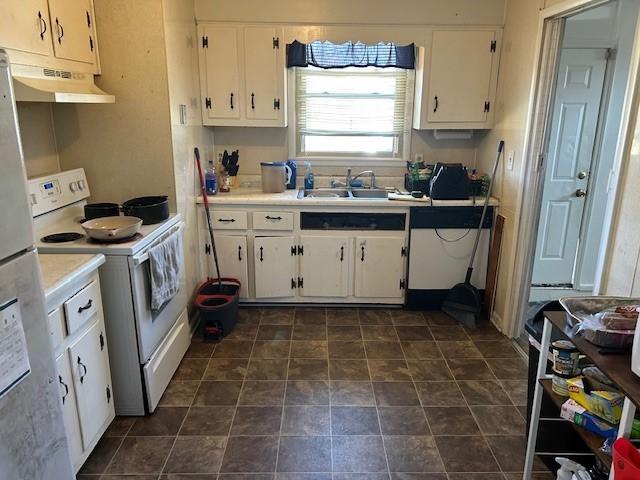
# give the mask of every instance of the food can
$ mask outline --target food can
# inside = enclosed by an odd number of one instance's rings
[[[552,343],[552,347],[553,371],[558,374],[567,376],[576,375],[579,371],[579,361],[580,353],[573,343],[566,340],[557,340]]]
[[[567,381],[570,376],[566,376],[554,374],[552,378],[552,391],[558,395],[564,397],[569,397],[569,394]]]

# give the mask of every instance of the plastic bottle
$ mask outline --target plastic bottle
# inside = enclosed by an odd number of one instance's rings
[[[556,457],[555,460],[561,467],[557,470],[557,480],[571,480],[574,478],[574,474],[578,472],[586,473],[586,469],[581,465],[569,459],[562,457]]]
[[[305,190],[312,190],[314,187],[314,174],[313,174],[310,162],[306,162],[306,170],[304,178],[304,186]]]
[[[205,174],[205,188],[207,195],[216,195],[217,191],[217,178],[216,171],[214,165],[213,160],[209,160],[207,170]]]

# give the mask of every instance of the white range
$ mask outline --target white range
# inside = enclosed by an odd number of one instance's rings
[[[107,260],[99,269],[102,291],[116,412],[119,415],[142,415],[153,412],[186,351],[191,340],[187,310],[187,295],[183,276],[181,290],[158,311],[152,310],[150,305],[149,249],[177,231],[183,231],[184,225],[179,214],[173,214],[163,222],[151,225],[143,225],[140,233],[130,239],[115,243],[104,243],[87,238],[80,224],[84,217],[84,207],[90,194],[89,186],[83,168],[29,180],[29,191],[33,214],[37,248],[40,253],[103,253]]]

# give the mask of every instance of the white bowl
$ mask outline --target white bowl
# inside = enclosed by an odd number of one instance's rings
[[[110,241],[120,240],[131,237],[137,233],[141,229],[142,221],[139,217],[125,216],[111,216],[98,218],[87,221],[80,225],[90,237],[97,240]]]

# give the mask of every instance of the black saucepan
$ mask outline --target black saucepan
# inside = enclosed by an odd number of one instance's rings
[[[99,218],[113,216],[118,216],[120,213],[120,206],[115,203],[91,203],[84,206],[84,210],[85,220],[89,220]]]
[[[124,215],[137,217],[143,220],[143,225],[155,224],[166,220],[169,216],[168,196],[149,196],[131,199],[123,203],[122,210]]]

